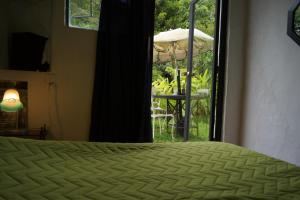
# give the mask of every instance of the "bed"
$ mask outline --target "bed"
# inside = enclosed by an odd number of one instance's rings
[[[56,200],[61,199],[130,199],[149,199],[180,200],[184,199],[223,200],[273,200],[277,199],[300,200],[300,168],[288,163],[230,144],[209,142],[138,144],[126,144],[43,141],[24,139],[0,137],[0,199],[11,199],[15,200],[22,199]]]

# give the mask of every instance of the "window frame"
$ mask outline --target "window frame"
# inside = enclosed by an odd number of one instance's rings
[[[226,72],[227,54],[227,45],[228,23],[229,0],[216,0],[216,9],[215,18],[216,18],[215,31],[214,57],[213,72],[212,82],[211,113],[210,119],[209,138],[210,141],[223,141],[223,133],[222,135],[223,128],[223,124],[224,104]]]
[[[88,28],[76,26],[72,26],[70,23],[70,0],[65,0],[65,12],[64,14],[65,18],[64,22],[65,20],[65,26],[69,27],[67,28],[78,29],[83,30],[94,31],[98,31],[98,28]]]
[[[210,112],[209,137],[209,141],[222,141],[223,116],[224,110],[225,79],[227,58],[227,36],[228,14],[228,10],[229,0],[215,0],[216,4],[215,17],[214,51],[213,61],[212,80],[212,84]],[[186,100],[185,120],[184,125],[184,141],[189,141],[190,101],[191,101],[190,96],[191,78],[189,78],[186,83],[187,85],[186,89],[187,93]],[[195,7],[199,0],[192,0],[190,4],[190,9],[189,24],[190,22],[189,44],[192,43],[194,35],[192,30],[194,29],[194,23]],[[187,71],[192,70],[192,54],[193,46],[189,45],[188,67]]]

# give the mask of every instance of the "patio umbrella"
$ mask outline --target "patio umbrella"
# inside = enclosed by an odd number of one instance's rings
[[[172,61],[173,59],[178,60],[184,60],[187,56],[189,29],[184,29],[178,28],[178,29],[162,32],[154,36],[153,63],[163,63]],[[197,29],[194,29],[194,49],[193,56],[197,55],[201,52],[204,52],[208,50],[212,50],[213,46],[213,37],[210,36]]]
[[[177,80],[178,94],[181,94],[180,88],[180,72],[176,61],[185,60],[183,59],[187,58],[188,47],[189,29],[184,29],[178,28],[178,29],[162,32],[154,36],[153,60],[154,63],[161,63],[172,62],[172,64],[175,69]],[[210,36],[197,29],[194,29],[193,55],[195,56],[202,52],[208,51],[213,49],[213,37]]]

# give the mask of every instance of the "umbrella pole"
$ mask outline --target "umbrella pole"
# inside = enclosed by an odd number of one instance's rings
[[[180,100],[176,100],[176,111],[177,109],[176,118],[177,122],[176,124],[177,134],[181,136],[183,136],[184,126],[183,112],[183,108],[182,101]],[[177,90],[177,94],[180,95],[182,94],[181,90],[180,69],[179,70],[176,60],[177,62],[176,55],[176,42],[173,42],[173,51],[172,60],[173,68],[175,65],[176,72]]]
[[[175,43],[177,42],[173,42],[173,45],[172,50],[173,50],[172,55],[172,64],[174,68],[175,66],[175,72],[177,84],[177,94],[180,95],[181,93],[181,88],[180,75],[180,71],[177,64],[176,59],[176,45]]]

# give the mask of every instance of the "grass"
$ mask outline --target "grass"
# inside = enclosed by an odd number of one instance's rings
[[[209,122],[208,117],[194,117],[192,120],[190,127],[189,140],[190,141],[208,141],[209,133]],[[161,135],[159,132],[159,126],[158,121],[155,127],[155,133],[154,142],[160,143],[163,142],[179,142],[183,141],[183,140],[182,136],[176,135],[174,132],[174,137],[172,140],[171,131],[171,127],[167,133],[166,128],[166,124],[163,124],[163,129]]]

